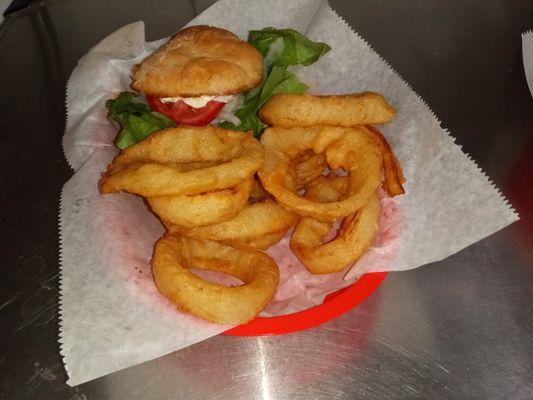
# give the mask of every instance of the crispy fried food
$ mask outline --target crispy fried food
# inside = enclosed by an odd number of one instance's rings
[[[147,198],[148,202],[154,213],[158,215],[161,219],[187,228],[191,228],[220,223],[236,216],[246,204],[253,186],[253,179],[251,178],[243,181],[232,188],[219,190],[196,195],[161,196]]]
[[[384,178],[382,186],[389,196],[393,197],[405,193],[404,189],[402,185],[405,181],[402,168],[392,148],[387,140],[378,129],[370,125],[364,126],[373,134],[380,149],[382,157],[382,165],[384,173]],[[312,182],[318,184],[323,181],[316,179],[322,175],[327,165],[324,155],[306,151],[302,156],[293,163],[294,180],[297,187],[305,186],[308,191],[307,185]],[[336,180],[337,183],[343,180]]]
[[[352,127],[357,125],[376,124],[386,123],[395,115],[396,111],[384,98],[381,94],[373,92],[364,92],[345,95],[332,95],[324,96],[301,94],[276,94],[260,109],[259,114],[262,120],[270,125],[285,127],[307,127],[317,125],[326,125],[346,127]]]
[[[325,240],[333,228],[334,222],[323,222],[307,217],[300,219],[293,232],[290,241],[290,246],[293,252],[312,274],[322,274],[338,272],[356,262],[366,251],[371,244],[377,231],[380,208],[380,202],[375,194],[366,205],[362,207],[359,211],[344,218],[333,240]],[[318,178],[307,186],[306,197],[315,201],[326,202],[339,201],[349,189],[347,177],[339,176],[331,173],[326,176]]]
[[[312,274],[322,274],[338,272],[356,262],[366,251],[371,244],[377,231],[380,206],[379,201],[375,195],[368,203],[356,213],[344,218],[335,238],[328,242],[322,242],[334,226],[332,222],[322,222],[307,217],[302,219],[297,223],[290,240],[290,246],[293,252]]]
[[[286,210],[274,201],[270,199],[267,199],[247,205],[233,218],[217,224],[193,228],[189,229],[182,226],[165,223],[167,229],[171,232],[176,232],[186,236],[193,237],[199,239],[206,239],[218,241],[238,248],[256,250],[266,249],[279,241],[296,221],[297,217],[294,213]]]
[[[196,97],[204,95],[223,95],[236,94],[255,87],[262,81],[263,59],[258,50],[229,31],[219,28],[201,25],[187,28],[173,35],[170,40],[134,68],[132,88],[139,91],[155,97]]]
[[[258,177],[254,175],[254,185],[251,192],[250,196],[248,200],[249,204],[265,200],[266,199],[271,199],[272,197],[263,187],[260,182]]]
[[[385,191],[392,197],[405,193],[402,183],[405,183],[405,178],[403,174],[402,168],[395,154],[387,140],[379,130],[372,126],[366,126],[367,129],[373,133],[381,151],[383,162],[384,180],[382,185]]]
[[[237,239],[227,242],[227,244],[233,247],[246,250],[254,250],[256,251],[265,250],[279,242],[286,234],[288,229],[280,231],[266,234],[263,236],[259,236],[241,239]]]
[[[348,176],[339,176],[332,172],[329,172],[326,176],[320,177],[312,181],[305,185],[305,196],[306,198],[325,203],[339,201],[348,192],[350,181]]]
[[[326,157],[323,153],[318,154],[314,153],[311,149],[302,153],[301,156],[296,158],[293,162],[294,183],[297,187],[301,187],[321,176],[327,167]]]
[[[152,263],[152,271],[156,285],[160,293],[165,296],[182,311],[215,323],[230,324],[240,324],[249,321],[262,311],[275,294],[279,281],[279,270],[274,260],[264,253],[242,250],[212,241],[204,241],[167,233],[156,243]],[[234,276],[243,281],[245,285],[229,287],[206,281],[188,271],[192,267],[206,270],[219,271]]]
[[[354,213],[368,203],[380,184],[381,176],[381,156],[379,148],[372,134],[365,127],[349,128],[343,128],[323,126],[306,128],[289,128],[271,127],[264,132],[261,138],[261,142],[264,146],[266,155],[265,162],[258,172],[259,176],[264,187],[282,206],[302,216],[307,216],[322,221],[331,221]],[[293,159],[310,149],[317,153],[324,153],[328,165],[331,170],[342,169],[348,173],[349,187],[346,197],[338,201],[323,203],[302,197],[298,192],[298,187],[291,173],[291,164]]]
[[[102,194],[115,192],[122,190],[148,197],[176,195],[194,195],[233,187],[252,176],[263,162],[265,154],[260,143],[250,135],[246,133],[209,126],[199,127],[179,126],[155,132],[140,142],[124,150],[114,160],[100,181],[100,190]],[[180,163],[194,163],[200,161],[216,164],[196,169]]]

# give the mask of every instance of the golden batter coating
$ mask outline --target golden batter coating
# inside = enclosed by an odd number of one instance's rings
[[[373,92],[364,92],[345,95],[330,95],[324,96],[301,94],[275,94],[261,109],[259,113],[262,120],[270,125],[285,127],[305,127],[317,125],[328,125],[346,127],[352,127],[357,125],[378,124],[386,123],[395,115],[396,111],[384,98],[381,94]]]
[[[262,80],[263,59],[257,49],[227,30],[203,25],[186,28],[173,35],[169,41],[134,67],[132,88],[139,91],[155,97],[196,97],[204,95],[225,95],[236,94],[252,88],[258,85]]]

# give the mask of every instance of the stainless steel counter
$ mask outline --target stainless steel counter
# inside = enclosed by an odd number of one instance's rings
[[[64,85],[78,58],[102,38],[126,23],[144,19],[149,40],[169,35],[208,5],[210,1],[74,1],[47,1],[6,19],[0,29],[0,175],[2,222],[2,249],[0,257],[0,399],[332,399],[533,399],[533,101],[526,84],[521,59],[521,32],[533,27],[533,3],[529,1],[369,1],[331,1],[332,6],[420,93],[451,132],[515,205],[521,216],[521,221],[441,262],[408,272],[392,273],[368,300],[341,318],[308,331],[277,337],[240,337],[220,336],[161,358],[73,388],[68,387],[57,344],[58,254],[57,209],[60,189],[71,173],[63,158],[60,144],[64,126]]]

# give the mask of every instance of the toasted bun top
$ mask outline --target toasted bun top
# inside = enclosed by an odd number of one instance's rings
[[[196,97],[204,95],[221,95],[236,94],[252,88],[259,84],[262,78],[263,60],[257,49],[230,32],[220,28],[201,25],[184,29],[173,35],[169,41],[133,68],[133,89],[155,97]]]

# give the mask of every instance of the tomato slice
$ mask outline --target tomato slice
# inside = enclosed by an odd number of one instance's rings
[[[163,114],[174,121],[178,124],[183,124],[197,126],[203,126],[208,124],[217,117],[226,103],[213,100],[208,102],[204,107],[199,108],[195,108],[185,103],[181,100],[171,103],[167,103],[156,97],[146,96],[148,102],[152,109]]]

